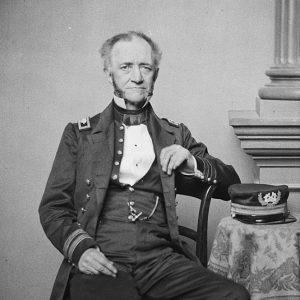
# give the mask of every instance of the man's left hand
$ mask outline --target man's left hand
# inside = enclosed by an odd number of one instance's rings
[[[194,162],[192,154],[185,148],[180,145],[175,144],[170,146],[163,148],[160,154],[160,163],[163,171],[170,175],[171,175],[173,171],[180,167],[180,171],[193,173],[194,171]]]

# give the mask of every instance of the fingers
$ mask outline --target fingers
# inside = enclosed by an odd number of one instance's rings
[[[173,168],[170,163],[170,161],[173,155],[174,150],[170,147],[165,147],[167,148],[163,148],[160,155],[160,161],[163,172],[165,172],[169,175],[173,174],[172,173]],[[173,166],[173,163],[172,164]]]
[[[102,252],[98,251],[99,255],[97,257],[99,264],[103,267],[99,270],[103,273],[107,275],[115,276],[117,274],[117,270],[112,261],[108,260]]]
[[[79,270],[84,273],[87,274],[91,274],[96,275],[100,273],[111,276],[116,277],[117,271],[117,270],[111,261],[107,259],[103,253],[98,249],[92,248],[90,248],[85,251],[82,255],[79,261],[78,266]]]
[[[182,163],[184,159],[176,153],[174,153],[170,155],[170,157],[169,162],[167,167],[167,171],[166,171],[168,175],[171,175],[173,171],[174,170]]]
[[[87,267],[82,272],[87,274],[90,275],[98,275],[99,273],[99,271],[95,268],[91,266]]]
[[[172,145],[162,149],[160,156],[160,160],[161,166],[163,171],[170,175],[172,174],[173,170],[177,169],[185,160],[187,160],[190,154],[188,150],[179,145]]]

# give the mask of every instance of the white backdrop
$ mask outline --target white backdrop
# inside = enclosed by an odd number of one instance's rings
[[[235,166],[243,182],[251,182],[253,178],[254,164],[240,148],[239,142],[228,123],[227,110],[238,109],[254,109],[258,89],[269,80],[263,73],[273,64],[273,24],[274,5],[273,0],[201,0],[151,0],[92,0],[88,1],[72,0],[0,0],[0,44],[1,50],[0,69],[1,141],[0,155],[1,161],[0,183],[1,187],[0,234],[0,299],[10,300],[24,299],[33,300],[48,299],[57,269],[62,257],[46,238],[40,226],[37,210],[63,128],[70,121],[76,121],[86,116],[95,114],[104,108],[112,97],[111,88],[104,77],[98,50],[105,39],[116,33],[133,29],[142,30],[158,42],[163,51],[161,68],[152,103],[157,114],[186,124],[191,130],[195,138],[203,142],[208,146],[210,153]],[[223,203],[214,200],[212,204],[209,232],[210,244],[219,219],[229,214],[229,202]],[[194,219],[194,207],[186,207],[183,198],[180,207],[185,209],[181,220],[187,224]]]

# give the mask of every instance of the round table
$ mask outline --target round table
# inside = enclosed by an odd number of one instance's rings
[[[208,265],[209,269],[241,284],[247,288],[251,295],[251,300],[273,300],[278,299],[291,300],[300,299],[300,214],[292,214],[297,218],[296,222],[287,224],[267,225],[259,225],[245,224],[230,217],[226,217],[221,220],[217,229]]]

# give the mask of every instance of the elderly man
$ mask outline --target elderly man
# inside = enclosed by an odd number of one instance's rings
[[[143,33],[131,31],[117,35],[106,41],[101,50],[106,75],[114,90],[113,100],[103,112],[91,118],[81,120],[78,124],[68,124],[65,128],[39,209],[42,225],[48,237],[54,245],[65,257],[56,279],[51,299],[91,300],[96,299],[189,299],[193,300],[198,299],[249,299],[248,293],[240,286],[207,270],[190,254],[183,248],[178,235],[175,206],[175,174],[181,181],[193,177],[197,189],[202,182],[213,182],[217,187],[214,198],[228,199],[227,187],[240,181],[232,167],[209,155],[204,144],[196,142],[185,125],[158,118],[149,103],[158,74],[161,53],[157,45]]]

